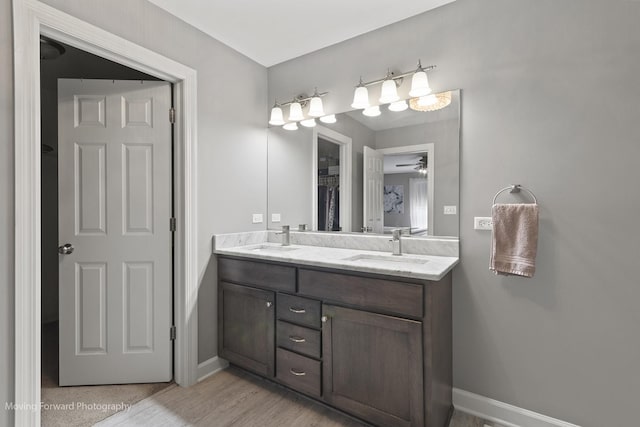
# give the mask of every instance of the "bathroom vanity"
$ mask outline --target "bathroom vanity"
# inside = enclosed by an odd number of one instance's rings
[[[396,261],[379,252],[297,246],[282,246],[272,243],[215,250],[218,256],[218,326],[219,356],[234,364],[378,426],[418,426],[441,427],[446,425],[451,411],[452,361],[451,269],[458,259],[453,257],[406,255]],[[428,267],[433,269],[431,273],[424,273]]]

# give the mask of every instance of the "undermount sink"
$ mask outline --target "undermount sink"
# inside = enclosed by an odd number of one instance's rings
[[[430,261],[426,259],[413,258],[402,255],[385,255],[363,254],[353,256],[342,259],[345,261],[362,262],[388,263],[399,264],[425,264]]]
[[[280,252],[286,252],[300,249],[296,247],[277,245],[261,245],[255,247],[249,248],[249,250],[254,251],[262,251],[269,252],[267,251]]]

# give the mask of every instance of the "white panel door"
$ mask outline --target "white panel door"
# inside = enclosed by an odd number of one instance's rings
[[[363,178],[364,186],[363,208],[364,224],[366,231],[377,233],[383,233],[383,189],[384,183],[383,154],[365,145],[363,158],[364,166]]]
[[[172,375],[172,343],[169,336],[172,316],[172,237],[169,225],[171,214],[171,131],[169,120],[171,92],[169,83],[152,81],[131,81],[60,79],[58,85],[59,245],[72,244],[73,253],[59,255],[59,385],[110,384],[171,381]]]

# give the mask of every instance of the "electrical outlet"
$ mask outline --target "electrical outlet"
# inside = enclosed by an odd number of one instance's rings
[[[263,215],[261,214],[253,214],[252,219],[252,223],[256,224],[264,222],[263,221]]]
[[[492,230],[493,226],[492,219],[491,217],[474,217],[474,229],[477,230]]]
[[[281,214],[277,213],[273,213],[271,217],[271,221],[274,223],[279,223],[281,220]]]
[[[457,210],[457,206],[453,205],[449,206],[444,206],[444,215],[456,215]]]

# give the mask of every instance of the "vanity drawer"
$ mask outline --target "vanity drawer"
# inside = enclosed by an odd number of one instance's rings
[[[321,362],[294,353],[278,347],[276,357],[276,376],[279,381],[292,388],[308,394],[319,397],[321,396]]]
[[[222,257],[218,259],[218,275],[221,280],[243,284],[252,285],[268,289],[294,292],[296,279],[295,276],[295,268],[286,266],[249,261],[224,258]]]
[[[423,317],[423,285],[395,281],[311,270],[300,268],[298,274],[298,294],[313,297],[326,301],[347,304],[368,309],[375,309],[388,313],[392,313],[417,318]]]
[[[321,328],[321,302],[316,300],[278,293],[277,296],[277,315],[278,319],[286,320],[298,324],[317,328]]]
[[[299,326],[278,320],[277,325],[277,337],[276,335],[277,346],[284,348],[309,356],[317,358],[321,358],[321,335],[320,331]]]

